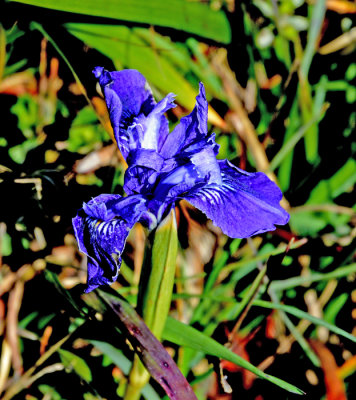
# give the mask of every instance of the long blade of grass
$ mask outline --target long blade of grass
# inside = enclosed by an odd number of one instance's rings
[[[271,309],[276,309],[281,310],[294,316],[298,318],[304,319],[308,320],[316,325],[325,327],[332,332],[339,335],[344,337],[356,343],[356,337],[342,329],[319,318],[313,316],[295,307],[287,305],[276,303],[272,303],[267,301],[261,300],[254,300],[253,306],[256,306]]]
[[[287,289],[306,284],[324,280],[327,280],[344,277],[356,272],[356,262],[349,265],[337,268],[336,270],[328,273],[324,273],[314,272],[307,276],[299,276],[291,278],[284,280],[275,281],[271,283],[271,287],[276,291],[286,290]]]
[[[355,336],[336,326],[327,322],[324,320],[313,316],[307,313],[292,306],[287,305],[283,304],[265,301],[258,299],[254,300],[252,305],[255,306],[262,307],[270,309],[278,309],[295,316],[295,317],[305,319],[313,323],[318,326],[322,326],[326,328],[332,332],[355,342],[356,338]],[[212,294],[194,295],[186,293],[175,294],[174,299],[179,298],[189,299],[194,298],[208,298],[212,300],[217,302],[232,303],[239,303],[231,297],[215,296],[213,292]]]
[[[300,72],[301,72],[304,78],[306,78],[308,74],[311,63],[314,55],[317,49],[317,43],[323,23],[326,10],[326,0],[318,0],[310,7],[313,7],[311,20],[310,23],[310,27],[308,32],[308,36],[307,43],[304,53],[300,68]]]
[[[304,394],[304,392],[295,386],[275,377],[265,373],[241,357],[234,353],[226,347],[192,327],[169,317],[167,321],[163,335],[164,339],[181,346],[189,347],[197,350],[202,351],[206,354],[212,355],[232,362],[235,364],[252,372],[262,379],[265,379],[292,393],[299,394]]]

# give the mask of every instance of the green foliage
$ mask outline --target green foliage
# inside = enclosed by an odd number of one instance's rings
[[[9,256],[12,252],[11,236],[7,233],[6,232],[2,235],[1,242],[2,247],[1,250],[1,254],[4,256]]]
[[[69,371],[73,370],[81,378],[87,382],[90,382],[92,379],[92,374],[90,369],[84,360],[76,355],[68,351],[63,349],[59,349],[59,353],[61,360],[63,364],[68,370]]]
[[[52,0],[15,0],[15,1],[36,6],[74,13],[89,15],[139,23],[143,23],[174,28],[196,34],[206,38],[213,39],[225,43],[230,42],[230,28],[226,17],[224,13],[220,11],[214,11],[207,5],[197,2],[192,2],[183,0],[172,0],[168,2],[163,2],[159,0],[153,0],[148,2],[144,0],[108,0],[104,3],[93,0],[89,0],[84,3],[77,0],[62,0],[60,3]]]
[[[61,396],[53,387],[46,385],[39,385],[39,389],[42,394],[48,398],[52,400],[66,400],[61,397]]]
[[[356,161],[350,158],[334,175],[327,180],[321,180],[311,192],[309,199],[304,203],[307,205],[313,205],[332,204],[332,201],[343,193],[351,191],[355,184],[356,180]],[[291,215],[290,223],[293,228],[298,234],[305,235],[315,235],[329,224],[333,225],[336,230],[348,225],[351,215],[338,215],[330,211],[321,211],[299,212]]]
[[[73,121],[69,131],[68,150],[75,153],[86,154],[97,148],[99,143],[109,140],[109,136],[102,125],[98,124],[98,119],[96,114],[92,107],[86,106],[80,110],[80,111]]]

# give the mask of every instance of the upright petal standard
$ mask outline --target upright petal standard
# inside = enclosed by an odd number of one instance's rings
[[[98,79],[105,97],[116,140],[120,150],[128,165],[125,175],[124,191],[128,194],[127,198],[112,194],[103,194],[86,203],[73,220],[74,229],[80,250],[88,256],[88,272],[87,293],[101,285],[113,283],[117,278],[121,262],[121,257],[128,233],[136,222],[140,222],[152,231],[178,201],[184,199],[206,214],[224,233],[233,238],[244,238],[275,229],[275,225],[284,225],[289,221],[289,214],[279,205],[282,195],[278,187],[263,173],[248,173],[236,167],[228,161],[216,159],[219,147],[216,143],[214,134],[209,135],[207,126],[208,108],[203,84],[201,84],[195,107],[191,114],[181,119],[180,123],[169,134],[169,125],[164,113],[174,106],[174,94],[169,94],[157,104],[144,77],[137,70],[127,70],[111,72],[97,66],[93,72]]]

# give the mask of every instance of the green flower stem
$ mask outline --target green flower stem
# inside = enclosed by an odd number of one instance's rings
[[[143,388],[149,381],[150,375],[146,368],[145,368],[137,354],[135,354],[131,370],[128,378],[128,382],[127,387],[125,393],[124,400],[139,400],[141,396],[141,392]]]
[[[141,311],[145,322],[153,334],[160,340],[166,321],[169,312],[173,290],[178,246],[177,229],[174,209],[170,214],[162,221],[150,238],[151,243],[149,245],[141,276],[140,288],[141,294],[139,301],[138,307]],[[130,373],[124,400],[139,400],[142,389],[151,377],[136,354]]]

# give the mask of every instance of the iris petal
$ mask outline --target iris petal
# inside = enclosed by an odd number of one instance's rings
[[[195,141],[203,139],[207,134],[208,104],[205,95],[205,90],[203,84],[200,82],[200,91],[196,99],[196,104],[191,114],[182,118],[180,122],[168,136],[161,150],[161,155],[165,158],[170,158],[182,151]]]
[[[145,199],[141,196],[136,195],[124,198],[118,195],[109,195],[105,194],[99,196],[88,203],[79,211],[77,216],[73,220],[73,226],[80,250],[88,256],[88,275],[86,292],[89,292],[101,285],[110,284],[114,282],[117,278],[121,263],[121,256],[129,231],[140,218],[142,214],[146,209],[145,204]]]
[[[177,107],[174,103],[175,94],[170,93],[158,103],[150,113],[146,117],[142,115],[138,120],[141,128],[143,131],[142,140],[140,143],[140,147],[147,149],[152,149],[158,151],[161,147],[168,133],[168,121],[164,115],[165,112],[172,108]]]
[[[266,175],[260,172],[256,173],[248,173],[239,169],[226,160],[222,161],[218,161],[221,169],[222,185],[214,184],[206,185],[200,188],[194,189],[183,197],[207,215],[213,222],[217,226],[221,228],[224,233],[231,237],[238,238],[245,238],[268,231],[274,230],[276,225],[283,225],[287,223],[289,219],[288,213],[281,207],[279,203],[282,197],[282,193],[275,183],[270,180]]]
[[[146,80],[141,73],[135,70],[127,70],[110,72],[101,67],[97,67],[92,71],[98,79],[104,94],[116,140],[124,158],[128,157],[131,147],[140,147],[135,142],[133,137],[129,135],[128,129],[133,123],[134,119],[141,115],[147,116],[154,108],[156,104]],[[166,128],[168,132],[168,123]]]

